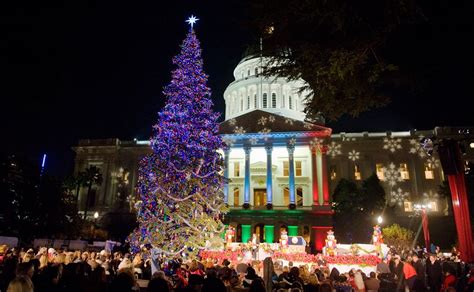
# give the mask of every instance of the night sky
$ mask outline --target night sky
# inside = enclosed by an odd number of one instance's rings
[[[223,112],[224,104],[222,95],[227,85],[233,80],[232,72],[242,56],[247,45],[255,40],[254,33],[247,28],[248,1],[151,1],[138,1],[3,1],[0,5],[0,115],[1,153],[18,153],[39,161],[42,153],[48,153],[48,172],[63,176],[72,170],[74,156],[71,148],[82,138],[95,138],[148,139],[157,113],[163,105],[162,87],[170,80],[171,58],[176,54],[188,28],[184,20],[192,13],[201,19],[195,27],[202,46],[205,68],[217,110]],[[413,78],[417,90],[402,89],[391,92],[393,101],[389,106],[366,113],[355,119],[346,117],[335,123],[329,123],[335,132],[428,129],[438,126],[474,126],[474,112],[472,104],[473,44],[472,2],[467,0],[464,5],[450,1],[434,1],[424,11],[426,21],[400,29],[390,42],[387,55],[399,64],[402,71],[417,71]]]

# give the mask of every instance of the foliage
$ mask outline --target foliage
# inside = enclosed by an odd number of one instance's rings
[[[418,13],[414,0],[401,0],[393,1],[387,0],[357,1],[338,0],[328,1],[284,0],[265,0],[254,3],[252,27],[263,36],[263,55],[273,58],[263,74],[295,79],[303,78],[307,83],[311,93],[306,100],[306,111],[309,119],[317,119],[321,111],[329,120],[335,120],[345,113],[355,116],[364,111],[387,104],[390,98],[382,91],[398,67],[383,58],[384,47],[392,32],[402,24],[413,21]]]
[[[397,250],[410,249],[413,241],[414,232],[397,224],[392,225],[381,229],[384,237],[384,242],[390,246],[394,246]]]
[[[362,182],[361,188],[353,181],[345,179],[341,179],[335,189],[333,196],[334,223],[338,236],[342,236],[343,241],[352,242],[364,242],[369,239],[373,221],[376,214],[380,214],[384,208],[385,204],[385,194],[384,190],[375,174]]]
[[[0,192],[2,196],[2,204],[0,204],[1,234],[9,236],[18,236],[22,242],[27,242],[36,237],[58,238],[69,237],[74,237],[78,234],[81,224],[77,212],[77,207],[75,197],[62,183],[60,179],[44,174],[40,176],[40,168],[26,159],[22,159],[12,155],[3,158],[0,162]]]
[[[207,78],[204,72],[200,46],[194,31],[190,30],[182,44],[180,54],[174,58],[173,62],[177,67],[172,73],[172,79],[169,85],[165,87],[164,93],[167,98],[166,105],[159,114],[158,122],[154,127],[154,134],[151,140],[153,153],[143,159],[139,166],[138,189],[141,201],[137,203],[137,217],[139,226],[128,238],[133,251],[138,251],[142,245],[150,245],[159,250],[167,257],[181,256],[184,252],[194,257],[212,238],[218,238],[225,228],[221,220],[227,209],[223,201],[223,187],[226,180],[221,173],[223,166],[223,157],[218,151],[226,146],[218,134],[218,114],[212,111],[212,102],[210,98],[210,89],[206,86]]]

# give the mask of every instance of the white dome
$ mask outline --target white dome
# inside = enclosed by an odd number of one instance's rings
[[[304,121],[305,117],[304,108],[304,98],[307,93],[298,93],[299,89],[305,84],[303,80],[289,81],[285,78],[269,77],[265,77],[261,76],[261,63],[265,64],[270,59],[256,57],[250,58],[246,57],[238,64],[234,70],[234,75],[235,81],[228,85],[224,93],[224,97],[226,105],[225,120],[231,119],[255,110],[260,110],[265,111],[293,119]]]

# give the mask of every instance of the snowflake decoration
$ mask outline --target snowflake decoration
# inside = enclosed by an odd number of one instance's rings
[[[258,120],[258,124],[264,126],[265,126],[267,122],[267,118],[263,116]]]
[[[432,201],[434,201],[440,198],[439,194],[430,190],[428,193],[423,193],[423,200],[427,202]]]
[[[333,141],[332,143],[327,146],[327,154],[331,156],[332,157],[334,157],[341,154],[341,144],[337,144],[337,143]]]
[[[268,119],[269,122],[272,123],[275,121],[275,117],[273,116],[269,116]]]
[[[398,182],[403,182],[403,178],[401,177],[400,170],[397,168],[396,167],[394,163],[390,163],[388,168],[383,167],[384,179],[391,187],[395,186]]]
[[[132,211],[135,209],[137,209],[137,206],[140,202],[140,205],[142,201],[137,201],[135,196],[133,195],[129,195],[128,197],[127,195],[126,201],[129,205],[129,210]]]
[[[312,147],[316,147],[321,148],[323,146],[324,140],[325,139],[321,139],[316,137],[314,138],[310,141],[309,142],[310,146]]]
[[[242,128],[244,127],[238,126],[236,128],[235,126],[234,133],[237,134],[243,134],[247,132]]]
[[[258,142],[258,138],[254,137],[253,137],[249,139],[250,144],[252,145],[256,145]]]
[[[264,140],[267,141],[268,139],[268,134],[272,131],[268,128],[264,128],[260,131],[258,132],[264,136]]]
[[[393,153],[394,152],[397,150],[402,149],[401,142],[402,142],[401,138],[389,138],[387,137],[383,139],[384,146],[383,144],[383,149],[388,150]]]
[[[427,156],[422,146],[421,146],[419,141],[424,137],[420,135],[418,139],[410,139],[410,148],[409,153],[418,155],[420,158],[424,158]]]
[[[228,121],[231,126],[235,126],[236,124],[236,119],[234,118],[232,119],[231,119]]]
[[[398,204],[399,206],[403,206],[402,205],[407,198],[409,197],[409,193],[408,192],[404,192],[401,188],[399,188],[396,190],[391,192],[390,200],[392,204]]]
[[[288,142],[288,145],[294,146],[296,143],[296,139],[295,138],[291,138]]]
[[[438,168],[440,165],[440,161],[434,157],[432,156],[427,159],[427,163],[431,164],[431,167],[434,168]]]
[[[286,118],[285,120],[285,124],[286,123],[290,125],[293,125],[294,123],[294,121],[292,119],[288,118]]]
[[[223,139],[223,142],[229,147],[230,147],[237,141],[231,137],[227,136],[226,135]]]
[[[348,153],[348,157],[350,160],[355,161],[359,159],[360,154],[361,153],[354,150],[353,150]]]

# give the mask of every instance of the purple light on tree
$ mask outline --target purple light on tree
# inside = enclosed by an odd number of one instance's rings
[[[158,122],[153,127],[154,131],[151,141],[153,153],[146,157],[140,162],[138,184],[137,188],[140,198],[136,205],[138,222],[139,226],[128,238],[133,250],[137,251],[142,245],[151,245],[168,257],[185,254],[195,255],[208,244],[221,244],[219,236],[225,228],[221,221],[223,214],[228,211],[223,200],[223,187],[226,181],[222,174],[223,158],[219,152],[225,145],[218,134],[218,114],[212,110],[213,103],[210,98],[211,91],[207,84],[207,76],[204,72],[199,42],[193,29],[191,28],[181,46],[181,53],[172,59],[177,68],[172,73],[172,79],[163,92],[166,97],[166,105],[158,115]]]

